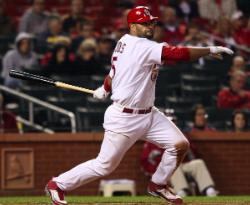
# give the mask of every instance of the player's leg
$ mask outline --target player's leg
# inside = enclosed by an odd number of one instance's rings
[[[218,193],[219,192],[214,189],[215,185],[214,182],[209,172],[205,163],[202,159],[195,159],[187,163],[186,162],[183,166],[183,171],[189,173],[195,180],[198,186],[200,193],[205,192],[206,195],[211,196],[216,196]]]
[[[164,198],[169,201],[176,203],[182,203],[182,199],[170,192],[170,190],[164,188],[167,184],[174,171],[179,165],[183,159],[189,147],[189,142],[177,127],[170,120],[166,118],[163,113],[156,109],[153,109],[151,126],[145,138],[145,140],[149,141],[157,145],[165,150],[160,163],[156,171],[153,175],[149,187],[149,192],[152,194],[156,193]],[[162,192],[157,192],[160,190]]]
[[[156,171],[152,177],[152,181],[157,184],[164,185],[168,182],[175,169],[177,168],[183,159],[189,147],[189,143],[187,139],[171,120],[170,120],[162,113],[158,109],[154,109],[153,112],[151,127],[150,128],[145,139],[152,142],[165,150],[160,163]]]
[[[115,132],[106,131],[104,137],[99,155],[96,158],[83,163],[62,174],[57,177],[54,177],[52,180],[58,188],[60,190],[64,192],[72,190],[80,186],[103,176],[110,174],[119,164],[121,160],[126,152],[135,142],[137,138],[128,137],[121,134],[113,133]],[[53,196],[51,196],[53,201]]]

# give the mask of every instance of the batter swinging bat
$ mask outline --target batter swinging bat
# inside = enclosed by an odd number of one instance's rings
[[[47,78],[43,76],[36,75],[21,71],[11,70],[9,73],[9,74],[11,77],[20,79],[24,80],[28,80],[35,81],[49,85],[52,85],[61,88],[63,88],[78,91],[86,93],[93,94],[94,92],[94,91],[89,89],[77,86],[76,86],[62,82],[54,80],[55,79]]]

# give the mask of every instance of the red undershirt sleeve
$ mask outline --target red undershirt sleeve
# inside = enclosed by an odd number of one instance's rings
[[[110,79],[109,75],[107,75],[104,80],[103,86],[104,86],[105,91],[110,92],[111,92],[111,86]]]
[[[190,53],[188,48],[187,47],[183,47],[167,46],[163,46],[162,51],[162,60],[179,61],[186,61],[190,60]]]

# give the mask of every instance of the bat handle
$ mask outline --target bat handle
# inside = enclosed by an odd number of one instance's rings
[[[94,91],[89,89],[77,86],[72,85],[65,83],[57,81],[56,80],[55,85],[58,87],[68,89],[74,90],[87,93],[92,94],[94,93]]]

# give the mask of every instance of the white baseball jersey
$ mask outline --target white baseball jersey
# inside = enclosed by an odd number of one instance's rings
[[[112,58],[112,68],[110,72],[110,75],[112,79],[112,94],[111,99],[115,102],[127,107],[136,108],[146,108],[150,107],[154,105],[155,95],[155,82],[157,77],[159,64],[161,64],[162,46],[163,48],[164,43],[157,43],[153,41],[149,40],[145,38],[141,38],[127,34],[119,40],[113,53]]]

